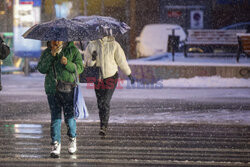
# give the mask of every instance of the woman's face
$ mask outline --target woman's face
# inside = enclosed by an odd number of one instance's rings
[[[57,48],[61,46],[62,44],[63,46],[63,41],[51,41],[51,44],[52,48]]]

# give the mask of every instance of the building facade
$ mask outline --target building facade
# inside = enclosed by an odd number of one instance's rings
[[[135,58],[135,39],[140,33],[144,26],[148,24],[160,23],[177,24],[182,26],[185,30],[190,29],[209,29],[220,28],[234,23],[250,21],[250,0],[41,0],[41,22],[49,21],[57,17],[63,17],[72,18],[79,15],[100,15],[111,16],[127,23],[131,28],[131,30],[123,36],[118,36],[117,38],[126,52],[129,58]],[[2,0],[0,3],[0,22],[1,20],[0,32],[13,32],[13,5],[16,0]]]

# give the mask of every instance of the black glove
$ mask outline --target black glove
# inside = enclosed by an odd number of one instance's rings
[[[128,76],[129,80],[130,78],[131,84],[133,84],[135,83],[135,80],[131,74],[129,75]]]
[[[95,61],[97,56],[97,52],[95,51],[93,51],[92,56],[92,61]]]

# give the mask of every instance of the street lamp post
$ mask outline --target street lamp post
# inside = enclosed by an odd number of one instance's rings
[[[173,38],[172,45],[172,59],[173,63],[175,60],[174,58],[175,54],[175,41]],[[172,36],[174,39],[175,35],[175,29],[172,29]]]
[[[84,16],[87,16],[88,12],[87,11],[87,0],[84,0]]]

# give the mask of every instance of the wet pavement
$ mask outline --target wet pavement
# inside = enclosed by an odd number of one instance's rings
[[[86,166],[112,166],[116,167],[129,166],[154,167],[159,166],[182,167],[222,167],[226,166],[231,167],[250,166],[250,88],[213,88],[201,89],[177,88],[173,89],[165,88],[159,90],[147,89],[117,89],[111,103],[111,109],[110,126],[107,137],[103,139],[98,135],[99,129],[98,112],[94,90],[87,89],[82,85],[86,102],[90,115],[89,119],[77,121],[78,142],[78,152],[73,155],[68,154],[67,149],[68,141],[65,124],[62,125],[62,151],[60,159],[50,158],[50,113],[43,87],[43,79],[39,76],[25,78],[20,76],[17,80],[8,76],[3,76],[3,84],[4,88],[0,95],[0,167],[6,167],[29,166],[33,167],[44,166],[69,167]]]
[[[54,159],[49,157],[50,145],[49,127],[49,122],[9,121],[0,121],[0,135],[1,139],[0,148],[0,166],[47,166],[66,167],[87,166],[182,166],[197,167],[214,166],[218,167],[223,166],[230,166],[234,167],[250,165],[250,145],[249,141],[250,137],[250,126],[220,125],[194,124],[130,124],[126,123],[120,124],[112,123],[109,128],[108,135],[105,139],[99,137],[98,134],[99,127],[97,123],[90,123],[78,122],[78,134],[77,138],[78,152],[73,155],[68,154],[67,149],[68,139],[66,135],[66,126],[62,125],[62,150],[60,159]]]
[[[8,167],[13,166],[54,166],[58,167],[83,166],[112,166],[116,167],[125,166],[167,166],[206,167],[214,166],[218,167],[227,166],[231,167],[246,166],[250,166],[250,131],[249,116],[250,104],[248,98],[238,99],[230,99],[225,98],[200,100],[192,101],[180,99],[170,99],[166,100],[146,99],[141,100],[129,99],[124,100],[113,98],[111,108],[110,127],[107,138],[103,139],[98,135],[99,127],[98,113],[95,98],[87,98],[86,103],[89,109],[90,117],[85,120],[78,120],[77,136],[78,152],[74,155],[68,154],[67,149],[68,139],[66,135],[66,127],[63,122],[62,128],[62,153],[60,159],[53,159],[49,157],[50,147],[50,137],[49,128],[50,116],[47,102],[45,96],[24,96],[25,97],[4,95],[0,97],[0,140],[0,166]],[[23,100],[18,102],[18,98]]]
[[[225,97],[223,98],[209,98],[201,99],[203,98],[191,99],[125,99],[113,98],[111,102],[111,108],[110,123],[166,123],[173,124],[177,123],[196,124],[221,124],[250,125],[250,98],[229,98]],[[1,120],[17,120],[42,121],[50,121],[50,112],[46,96],[35,96],[5,95],[0,95],[0,116]],[[90,114],[88,119],[78,121],[89,122],[99,122],[98,110],[96,100],[97,99],[93,97],[84,98]]]

